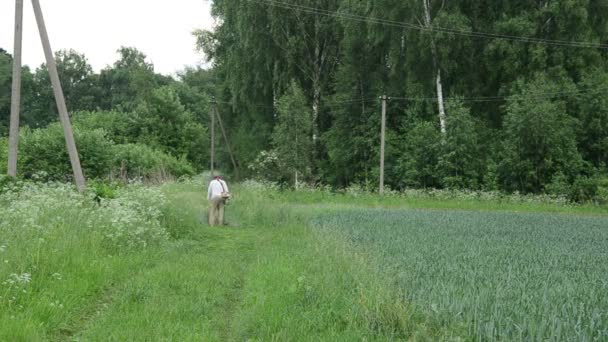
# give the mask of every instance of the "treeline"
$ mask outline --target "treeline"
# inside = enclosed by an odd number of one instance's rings
[[[256,0],[213,1],[213,12],[219,24],[214,32],[197,31],[198,44],[213,62],[218,81],[216,95],[225,105],[239,161],[255,173],[288,182],[300,180],[338,185],[377,183],[379,168],[380,95],[388,94],[387,181],[394,190],[409,187],[458,188],[530,192],[552,192],[584,197],[593,195],[605,174],[608,160],[608,39],[608,1],[570,0],[513,1],[429,0],[307,0],[295,2]]]
[[[178,176],[195,173],[208,166],[209,152],[209,96],[211,84],[211,72],[201,69],[187,69],[176,79],[155,73],[153,65],[147,62],[145,54],[133,48],[121,48],[118,52],[119,58],[114,64],[95,74],[85,56],[74,51],[59,51],[56,55],[57,66],[74,128],[77,145],[85,173],[88,178]],[[19,175],[26,177],[45,177],[51,179],[67,180],[71,178],[71,170],[61,127],[58,123],[58,114],[46,66],[42,65],[33,71],[27,67],[23,67],[21,123],[19,159]],[[0,136],[6,136],[9,124],[12,56],[0,49]],[[6,161],[7,139],[0,139],[0,155]],[[0,166],[0,171],[5,172],[5,161]]]

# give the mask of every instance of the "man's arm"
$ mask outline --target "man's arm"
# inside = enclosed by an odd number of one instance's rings
[[[212,183],[210,183],[208,187],[208,200],[211,200],[212,190]]]
[[[229,192],[228,186],[226,182],[222,180],[221,182],[222,182],[224,186],[224,190],[225,192]]]

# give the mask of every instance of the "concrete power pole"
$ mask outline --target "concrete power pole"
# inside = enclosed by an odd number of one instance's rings
[[[48,69],[52,84],[52,86],[58,109],[61,123],[63,128],[67,147],[72,167],[76,185],[79,191],[84,191],[86,186],[84,176],[82,171],[79,157],[75,143],[72,129],[66,105],[54,58],[49,39],[40,5],[39,0],[32,0],[33,7],[45,55]]]
[[[379,194],[382,195],[384,194],[384,180],[385,158],[385,146],[386,124],[386,118],[387,98],[386,94],[381,97],[382,103],[382,107],[381,130],[381,137],[380,160],[380,177]]]
[[[211,124],[211,143],[210,152],[211,156],[210,167],[211,176],[213,179],[214,175],[214,171],[215,145],[215,114],[217,102],[214,96],[212,99],[212,106],[210,110]]]
[[[14,51],[13,62],[11,106],[10,122],[9,145],[8,168],[8,176],[12,177],[16,177],[17,173],[17,157],[18,151],[19,129],[21,94],[21,70],[22,64],[21,59],[22,55],[23,11],[23,0],[16,0],[15,13]]]

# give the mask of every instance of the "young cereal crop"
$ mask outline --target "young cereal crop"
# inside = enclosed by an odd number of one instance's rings
[[[388,276],[394,277],[410,301],[442,325],[462,326],[474,340],[554,340],[599,341],[608,339],[608,218],[515,213],[414,210],[358,210],[326,215],[313,221],[313,226],[325,233],[344,235],[356,245],[378,255],[383,271]]]

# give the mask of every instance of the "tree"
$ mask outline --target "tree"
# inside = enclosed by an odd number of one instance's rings
[[[311,174],[313,141],[310,135],[312,120],[310,109],[307,105],[306,98],[301,88],[294,82],[292,82],[286,93],[279,100],[277,106],[278,116],[276,125],[272,136],[274,148],[278,157],[285,168],[285,176],[292,180],[297,188],[300,180],[310,179]]]
[[[81,110],[91,110],[95,109],[100,94],[97,79],[94,74],[91,66],[84,55],[72,50],[61,50],[55,53],[56,64],[67,107],[70,113]],[[35,72],[33,77],[34,87],[34,94],[30,99],[32,102],[26,105],[25,109],[30,112],[28,116],[32,124],[37,127],[42,127],[58,119],[58,114],[55,100],[48,71],[44,63]],[[24,89],[29,89],[24,86]]]
[[[200,123],[196,121],[192,113],[188,111],[181,103],[177,94],[171,86],[165,86],[158,89],[153,90],[147,102],[142,102],[134,112],[137,130],[138,142],[162,149],[177,158],[186,158],[196,167],[200,169],[207,165],[208,155],[207,151],[208,143],[208,136],[207,129]]]
[[[426,121],[418,121],[402,138],[401,146],[402,154],[398,159],[397,170],[400,175],[399,184],[400,187],[428,188],[438,187],[440,184],[436,173],[438,160],[440,152],[440,146],[441,134],[436,124]]]
[[[545,94],[564,92],[568,89],[572,90],[573,85],[565,79],[550,79],[543,75],[539,75],[530,81],[519,80],[514,87],[516,95],[509,99],[507,106],[507,113],[504,130],[505,136],[503,156],[500,166],[500,175],[503,189],[511,191],[532,192],[541,192],[551,182],[554,175],[561,173],[567,176],[571,182],[582,168],[582,159],[577,149],[575,137],[575,119],[568,114],[566,101],[562,98],[556,97],[549,97]]]
[[[168,83],[165,79],[159,76],[154,73],[154,66],[146,61],[146,55],[135,48],[129,47],[122,47],[118,50],[119,58],[114,64],[113,67],[102,70],[100,74],[100,84],[103,93],[100,108],[107,110],[116,110],[129,112],[134,110],[140,102],[146,100],[155,88]]]
[[[12,78],[11,74],[12,72],[12,56],[0,48],[0,136],[4,136],[9,125],[10,113],[11,86]]]
[[[217,86],[214,91],[226,110],[239,156],[248,163],[262,151],[268,151],[277,117],[276,102],[294,79],[305,95],[312,117],[312,136],[316,138],[313,172],[316,178],[340,186],[367,181],[375,175],[378,116],[377,97],[384,94],[391,97],[387,127],[392,155],[387,170],[392,187],[417,186],[481,187],[495,189],[499,180],[505,190],[539,191],[550,178],[558,158],[550,157],[552,166],[543,166],[523,155],[502,161],[506,149],[500,138],[511,139],[518,134],[513,123],[506,125],[506,118],[522,117],[524,112],[554,110],[537,103],[536,99],[547,95],[530,96],[525,108],[516,109],[506,97],[523,93],[521,84],[528,84],[542,75],[560,86],[545,88],[552,105],[584,125],[581,109],[593,117],[585,128],[561,134],[576,134],[583,157],[599,168],[602,125],[591,124],[601,115],[601,101],[587,101],[589,107],[583,110],[581,102],[557,93],[589,88],[581,82],[590,71],[608,68],[608,53],[589,45],[608,42],[608,7],[604,1],[542,1],[393,0],[269,2],[217,0],[213,5],[213,13],[220,23],[214,32],[197,32],[198,43],[213,62]],[[486,97],[490,99],[465,101],[467,114],[455,118],[454,140],[448,140],[450,110],[460,113],[460,109],[448,109],[448,98],[471,98]],[[516,183],[511,172],[520,159],[547,170],[538,170],[538,179]],[[443,145],[437,145],[436,136],[431,133],[431,123],[436,121]],[[425,159],[423,146],[438,147]],[[590,168],[586,165],[574,172],[589,174]],[[412,140],[410,133],[429,133]],[[595,132],[585,141],[584,129]],[[410,161],[408,155],[421,156]],[[461,158],[477,163],[461,162]]]
[[[586,160],[590,161],[595,167],[604,166],[608,166],[608,98],[603,94],[608,87],[608,72],[601,70],[593,70],[585,75],[579,87],[581,92],[579,100],[578,111],[580,126],[578,130],[578,140],[581,151]]]
[[[439,157],[437,174],[440,176],[444,187],[448,188],[469,189],[475,189],[480,186],[481,178],[481,170],[484,164],[483,158],[480,154],[479,143],[474,120],[472,118],[468,109],[459,100],[452,100],[447,103],[446,108],[449,115],[446,122],[446,133],[443,142],[440,147],[441,153]]]

